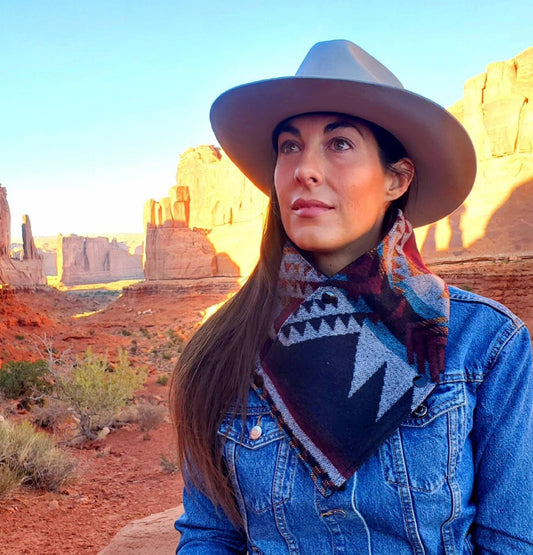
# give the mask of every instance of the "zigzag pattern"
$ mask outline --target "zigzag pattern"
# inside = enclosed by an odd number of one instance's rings
[[[327,292],[335,296],[335,303],[326,303],[321,299],[324,288],[320,288],[299,305],[299,306],[285,321],[279,330],[278,339],[283,345],[287,346],[304,341],[307,341],[321,337],[359,333],[364,315],[354,313],[353,306],[341,289],[328,288]]]

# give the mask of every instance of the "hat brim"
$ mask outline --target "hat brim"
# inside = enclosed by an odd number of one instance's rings
[[[392,133],[403,145],[415,165],[417,178],[416,190],[411,191],[406,209],[407,216],[415,227],[432,223],[450,214],[465,200],[474,183],[476,171],[476,159],[472,141],[463,127],[452,115],[439,105],[421,96],[403,89],[375,84],[338,79],[296,76],[271,79],[247,84],[228,90],[217,98],[212,106],[210,115],[212,127],[220,145],[228,156],[253,183],[269,196],[272,187],[276,156],[272,143],[272,134],[277,124],[286,119],[301,114],[313,112],[334,112],[348,114],[374,122]]]

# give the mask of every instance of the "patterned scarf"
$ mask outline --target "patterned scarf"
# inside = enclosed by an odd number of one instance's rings
[[[259,357],[255,388],[269,404],[272,412],[291,440],[291,444],[310,469],[319,489],[326,495],[342,486],[433,390],[443,369],[449,317],[449,295],[445,283],[426,268],[418,252],[411,226],[400,211],[397,220],[380,244],[330,278],[322,274],[291,244],[286,245],[283,253],[278,283],[278,302],[271,334]]]

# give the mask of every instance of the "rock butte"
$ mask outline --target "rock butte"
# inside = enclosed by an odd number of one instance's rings
[[[131,254],[126,247],[115,239],[111,241],[106,237],[83,237],[75,235],[63,236],[59,234],[57,246],[57,262],[58,274],[61,282],[66,285],[71,285],[108,282],[129,279],[143,279],[143,272],[140,252]]]
[[[8,284],[14,286],[25,286],[46,285],[46,279],[43,258],[37,251],[33,238],[29,216],[24,215],[22,226],[23,248],[21,259],[17,259],[10,257],[10,248],[11,240],[10,229],[11,219],[9,207],[7,199],[7,192],[4,187],[0,186],[0,286]]]
[[[146,233],[144,260],[145,276],[147,280],[160,280],[225,276],[246,276],[251,272],[257,259],[264,217],[268,200],[236,167],[221,150],[212,146],[201,146],[196,148],[191,148],[181,155],[177,171],[177,185],[170,189],[169,196],[156,201],[151,199],[145,204],[143,216]]]

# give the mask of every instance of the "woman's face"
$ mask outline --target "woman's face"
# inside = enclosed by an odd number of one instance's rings
[[[372,132],[363,124],[351,117],[333,114],[311,114],[291,118],[282,127],[278,139],[278,154],[274,177],[275,189],[279,203],[282,222],[287,235],[295,245],[307,253],[318,268],[326,275],[333,275],[379,243],[384,216],[388,205],[407,190],[410,179],[385,169],[380,160],[378,146]],[[412,170],[412,163],[406,158],[396,164],[407,164]]]

